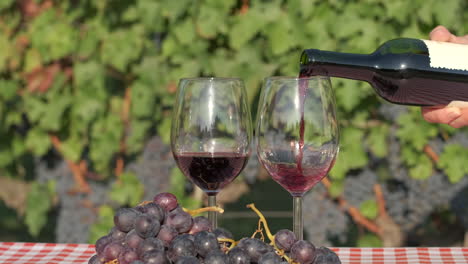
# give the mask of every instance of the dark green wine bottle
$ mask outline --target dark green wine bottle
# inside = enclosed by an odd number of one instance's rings
[[[308,49],[303,52],[300,63],[301,69],[300,76],[322,75],[365,81],[371,84],[379,96],[392,103],[408,105],[430,106],[435,105],[446,105],[454,101],[468,101],[468,45],[406,38],[401,38],[388,41],[382,45],[374,52],[370,54],[356,54],[325,51],[314,49]]]

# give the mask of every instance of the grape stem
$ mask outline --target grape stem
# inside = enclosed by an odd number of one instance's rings
[[[218,242],[225,243],[231,243],[229,247],[227,248],[230,250],[235,247],[238,243],[239,242],[232,239],[226,238],[217,238]]]
[[[252,237],[254,237],[259,231],[261,234],[263,239],[263,229],[261,228],[261,224],[263,224],[265,231],[265,232],[267,236],[270,241],[270,245],[271,245],[275,248],[277,255],[285,259],[288,263],[293,264],[300,264],[295,262],[285,254],[284,250],[278,248],[275,243],[275,238],[272,234],[268,226],[266,219],[262,213],[256,208],[254,203],[252,203],[247,205],[247,208],[249,208],[253,210],[259,217],[259,225],[257,229]]]
[[[295,262],[285,254],[284,250],[278,249],[275,245],[275,249],[277,250],[277,255],[278,255],[286,260],[288,263],[293,264],[300,264],[296,262]]]
[[[267,222],[263,214],[257,209],[253,203],[249,204],[248,203],[247,208],[248,208],[252,209],[259,217],[260,218],[259,223],[260,221],[263,225],[265,229],[266,234],[270,241],[274,243],[274,237],[270,231],[270,230],[268,226]]]
[[[224,209],[221,208],[217,206],[211,206],[209,207],[205,207],[192,210],[191,210],[184,208],[183,209],[184,211],[188,213],[192,216],[194,216],[202,213],[211,211],[213,212],[224,213]]]
[[[265,238],[264,239],[263,229],[261,225],[262,223],[259,219],[258,224],[258,226],[256,230],[252,235],[251,238],[253,238],[258,234],[260,234],[260,238],[263,242]]]
[[[202,213],[212,211],[220,213],[224,213],[224,209],[221,208],[217,206],[212,206],[208,207],[204,207],[196,209],[190,210],[186,208],[182,208],[183,210],[184,211],[188,213],[192,216],[198,215]],[[144,201],[137,205],[142,206],[143,206],[152,202],[153,201]]]

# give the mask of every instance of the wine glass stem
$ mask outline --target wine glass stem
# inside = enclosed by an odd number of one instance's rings
[[[209,220],[212,224],[212,228],[213,230],[217,228],[217,212],[211,211],[209,211],[208,214],[208,218]],[[216,206],[216,197],[215,195],[211,195],[209,196],[208,197],[208,205],[209,207]]]
[[[302,200],[303,200],[302,196],[294,196],[293,199],[293,231],[295,235],[298,240],[302,240],[303,238],[303,227],[302,206]]]

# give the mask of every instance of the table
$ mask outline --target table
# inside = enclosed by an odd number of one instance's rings
[[[453,264],[453,263],[468,264],[468,248],[332,248],[340,257],[343,264],[373,263],[374,264],[417,264],[421,263],[428,264],[436,263]],[[88,260],[94,253],[94,245],[84,244],[68,244],[34,243],[0,242],[0,263],[5,264],[86,264]]]

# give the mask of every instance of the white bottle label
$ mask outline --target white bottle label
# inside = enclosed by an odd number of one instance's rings
[[[432,41],[428,40],[423,40],[426,45],[427,46],[430,60],[430,66],[436,68],[444,68],[454,70],[463,70],[468,71],[468,45],[451,43],[447,42]]]

